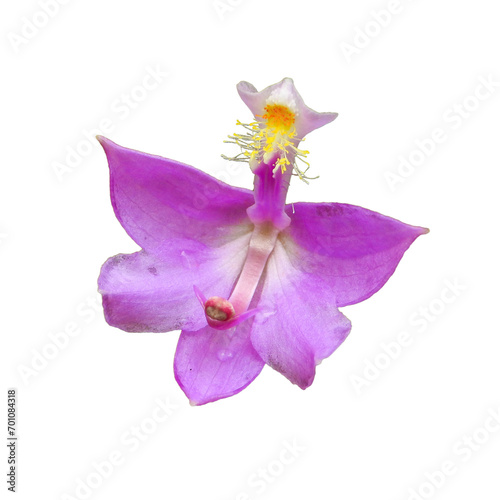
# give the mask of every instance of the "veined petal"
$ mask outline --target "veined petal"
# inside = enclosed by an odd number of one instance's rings
[[[142,251],[128,255],[118,255],[107,260],[103,266],[98,282],[99,290],[103,297],[103,304],[106,321],[111,325],[126,331],[141,332],[163,332],[185,328],[196,330],[206,325],[205,316],[193,289],[194,284],[213,296],[217,293],[229,295],[239,274],[246,256],[250,237],[249,233],[217,248],[210,248],[187,239],[169,240],[168,251],[160,258],[146,251]]]
[[[205,318],[193,290],[194,284],[208,294],[230,294],[245,258],[253,225],[246,216],[246,210],[254,200],[250,191],[229,186],[198,170],[183,164],[121,147],[100,136],[100,141],[106,152],[110,168],[111,197],[116,216],[126,231],[145,251],[130,255],[119,255],[108,260],[103,266],[99,280],[99,288],[102,295],[106,319],[112,325],[127,331],[167,331],[185,328],[197,330],[205,324]]]
[[[246,210],[253,202],[253,196],[251,191],[230,186],[190,166],[171,160],[125,148],[117,145],[105,138],[98,137],[108,157],[110,169],[111,199],[116,216],[131,238],[140,246],[152,254],[161,255],[168,255],[171,238],[185,238],[202,243],[209,247],[216,247],[233,238],[236,232],[245,233],[251,229],[251,224],[246,214]]]
[[[307,275],[294,268],[282,243],[278,241],[266,267],[266,271],[259,291],[258,304],[266,312],[257,316],[252,325],[251,340],[256,351],[266,363],[303,389],[311,385],[315,375],[315,367],[323,359],[331,355],[348,335],[351,327],[350,321],[337,309],[334,294],[323,289],[320,282],[313,280]]]
[[[295,87],[293,80],[290,78],[284,78],[283,80],[275,84],[269,86],[259,92],[253,85],[248,82],[242,81],[237,86],[237,91],[242,99],[256,117],[264,115],[264,109],[267,104],[277,104],[285,106],[291,110],[296,116],[295,121],[296,134],[300,139],[309,133],[314,130],[333,121],[338,115],[338,113],[324,112],[316,112],[307,106]]]
[[[397,220],[357,206],[337,203],[294,203],[293,208],[288,204],[286,211],[292,221],[290,225],[282,234],[281,239],[290,258],[291,264],[297,269],[310,275],[311,280],[321,279],[327,288],[333,292],[337,300],[337,306],[341,307],[365,300],[381,288],[393,273],[404,253],[417,237],[428,232],[426,228],[408,225]]]
[[[257,376],[265,364],[253,348],[249,337],[249,333],[253,319],[249,319],[232,329],[223,331],[214,329],[208,326],[197,331],[182,330],[175,355],[174,370],[176,380],[193,405],[200,405],[231,396],[239,392],[249,385]]]

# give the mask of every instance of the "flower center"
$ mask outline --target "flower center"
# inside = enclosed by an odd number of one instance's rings
[[[248,162],[251,169],[255,172],[259,165],[263,163],[272,166],[273,175],[280,170],[284,174],[289,165],[302,180],[306,180],[305,171],[300,170],[296,164],[295,159],[299,159],[309,166],[305,159],[309,152],[296,147],[303,139],[297,137],[295,123],[297,115],[287,104],[270,103],[264,106],[264,114],[255,116],[260,120],[248,124],[237,121],[237,125],[244,127],[247,132],[243,134],[235,134],[227,136],[230,140],[223,141],[238,145],[241,149],[241,153],[233,157],[222,155],[227,160]]]
[[[286,106],[279,104],[270,104],[265,106],[265,114],[261,116],[266,122],[268,127],[281,134],[289,132],[295,122],[295,114]]]

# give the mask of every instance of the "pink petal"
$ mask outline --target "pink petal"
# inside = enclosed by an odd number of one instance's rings
[[[121,147],[106,138],[98,137],[108,157],[110,169],[111,199],[116,216],[131,238],[144,249],[156,255],[164,255],[170,252],[169,245],[172,238],[184,238],[202,243],[210,247],[216,247],[233,238],[236,232],[244,233],[251,229],[251,224],[246,214],[246,209],[255,202],[251,191],[230,186],[194,168],[175,161]]]
[[[428,232],[426,228],[407,225],[397,220],[357,206],[335,203],[294,203],[293,208],[289,205],[286,210],[292,221],[289,227],[284,231],[282,240],[293,267],[309,275],[311,280],[322,279],[325,287],[335,295],[339,308],[365,300],[381,288],[393,273],[404,253],[417,237]]]
[[[229,295],[239,274],[246,255],[252,227],[245,210],[254,202],[250,191],[229,186],[196,169],[177,162],[123,148],[104,138],[99,139],[107,154],[110,167],[112,203],[117,217],[126,231],[145,250],[131,255],[119,255],[108,260],[102,268],[99,283],[107,321],[113,326],[129,331],[167,331],[184,328],[197,330],[206,324],[205,317],[193,291],[193,285],[197,285],[207,295]]]
[[[315,375],[315,367],[323,359],[331,355],[348,335],[351,327],[349,320],[339,312],[336,306],[334,294],[323,289],[320,282],[294,268],[281,241],[278,241],[266,267],[265,275],[260,287],[258,305],[269,312],[257,316],[252,326],[251,337],[253,346],[264,361],[303,389],[311,385]]]
[[[175,355],[174,369],[176,380],[192,404],[200,405],[231,396],[241,391],[255,379],[265,364],[255,351],[249,339],[249,333],[253,319],[249,319],[231,330],[217,330],[207,326],[197,331],[182,330]]]
[[[163,332],[185,328],[196,330],[206,325],[205,315],[193,290],[194,283],[210,295],[223,294],[228,297],[240,272],[246,256],[250,233],[218,248],[213,249],[189,240],[170,240],[169,252],[160,258],[144,251],[128,255],[121,254],[107,260],[103,266],[98,282],[99,290],[103,297],[103,303],[106,320],[111,325],[126,331],[143,332]]]

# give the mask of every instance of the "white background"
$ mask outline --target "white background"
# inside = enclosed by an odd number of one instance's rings
[[[18,497],[22,499],[120,498],[233,500],[327,498],[386,500],[433,498],[458,500],[499,498],[500,431],[490,415],[499,413],[498,214],[500,87],[478,88],[482,79],[500,83],[498,13],[492,0],[430,2],[425,0],[334,2],[308,1],[222,0],[217,10],[210,0],[186,1],[72,0],[45,19],[37,1],[23,0],[2,6],[2,156],[0,194],[0,247],[3,386],[18,388]],[[386,286],[366,302],[343,309],[354,325],[348,340],[318,368],[314,385],[303,392],[269,367],[240,395],[198,408],[191,407],[174,380],[172,366],[178,334],[124,333],[105,324],[95,287],[100,265],[111,255],[137,250],[115,218],[109,201],[107,161],[96,141],[82,145],[104,118],[111,125],[105,135],[122,145],[179,160],[226,179],[229,165],[219,155],[235,152],[221,141],[235,130],[235,121],[252,119],[234,89],[237,81],[248,80],[260,88],[292,76],[306,103],[319,111],[338,111],[339,119],[307,137],[313,174],[322,177],[308,186],[296,181],[289,192],[289,201],[336,201],[357,204],[432,230],[415,242]],[[391,190],[386,176],[417,148],[415,140],[427,141],[438,127],[447,137]],[[69,147],[90,153],[59,178],[53,166],[65,163]],[[138,89],[150,67],[167,73],[155,89],[144,92]],[[157,398],[169,399],[175,409],[166,421],[156,424]],[[55,355],[51,336],[73,327],[79,329]],[[103,480],[92,465],[108,460],[110,455],[123,458]],[[253,178],[244,167],[228,181],[249,188]],[[140,445],[129,439],[135,425],[148,431]],[[398,350],[392,343],[405,331],[410,341]],[[123,96],[131,93],[142,100],[124,108]],[[393,345],[393,360],[384,353],[383,344]],[[456,118],[465,101],[467,117]],[[297,449],[295,456],[285,450],[285,443]],[[447,461],[448,475],[437,473]],[[7,433],[4,409],[1,435]],[[87,493],[81,482],[92,483]],[[0,459],[6,465],[6,447]]]

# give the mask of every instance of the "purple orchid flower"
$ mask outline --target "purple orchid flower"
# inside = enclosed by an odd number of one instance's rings
[[[337,308],[365,300],[381,288],[392,274],[404,253],[415,239],[428,231],[357,206],[337,203],[284,203],[292,174],[306,180],[305,172],[298,167],[297,160],[305,161],[306,152],[298,147],[304,135],[336,119],[337,113],[318,113],[307,107],[289,77],[259,92],[248,82],[240,82],[236,89],[255,117],[254,123],[240,124],[246,132],[229,136],[243,151],[234,160],[247,162],[255,175],[254,192],[228,185],[194,168],[178,162],[120,147],[107,139],[99,137],[109,162],[112,203],[116,216],[128,234],[143,249],[135,254],[113,256],[103,265],[99,279],[106,321],[111,325],[130,332],[160,332],[182,330],[175,355],[174,376],[192,404],[200,405],[236,394],[250,384],[266,363],[304,390],[313,382],[316,365],[335,351],[348,335],[352,324]]]

